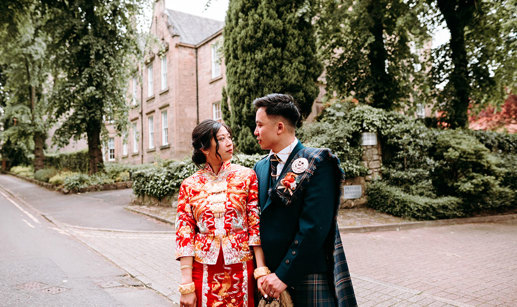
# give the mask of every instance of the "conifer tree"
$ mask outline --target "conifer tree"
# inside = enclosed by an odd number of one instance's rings
[[[239,149],[246,153],[254,153],[260,150],[253,134],[255,126],[255,111],[252,105],[253,99],[272,93],[288,93],[294,97],[300,108],[303,117],[308,116],[318,92],[317,79],[322,71],[322,66],[316,56],[316,46],[312,21],[314,14],[314,0],[230,0],[224,33],[224,52],[226,65],[227,87],[226,91],[230,106],[230,120],[226,119],[234,131],[234,139]]]

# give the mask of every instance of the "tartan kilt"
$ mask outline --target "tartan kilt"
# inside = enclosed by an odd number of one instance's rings
[[[337,300],[336,306],[342,307],[357,306],[354,290],[345,255],[343,248],[339,230],[336,222],[335,228],[334,247],[331,259],[333,260],[332,266],[330,269],[333,278],[332,282]]]
[[[293,301],[293,306],[308,306],[331,307],[336,307],[336,302],[335,295],[333,291],[333,288],[330,283],[331,281],[325,273],[317,273],[315,274],[308,274],[301,280],[296,282],[293,286],[288,288],[289,293]]]

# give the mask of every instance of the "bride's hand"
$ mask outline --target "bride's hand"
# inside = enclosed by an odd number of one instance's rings
[[[180,297],[180,306],[183,307],[195,307],[196,305],[197,298],[195,292],[187,294],[182,294]]]

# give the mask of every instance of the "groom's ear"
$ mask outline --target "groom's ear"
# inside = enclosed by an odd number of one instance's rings
[[[284,132],[285,132],[286,127],[283,121],[278,121],[277,124],[277,135],[279,135],[283,133]]]

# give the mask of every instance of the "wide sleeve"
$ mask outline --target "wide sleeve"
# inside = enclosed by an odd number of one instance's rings
[[[260,238],[260,232],[259,228],[260,220],[258,202],[258,180],[255,172],[253,170],[251,173],[247,199],[247,205],[246,207],[248,223],[249,246],[256,246],[261,245]]]
[[[336,185],[335,176],[335,167],[328,159],[319,164],[304,193],[303,205],[299,223],[299,229],[292,243],[283,259],[275,272],[280,279],[285,283],[290,285],[300,278],[299,274],[304,271],[303,266],[310,262],[314,251],[318,251],[324,248],[325,241],[333,224],[335,201],[335,189],[340,188]]]
[[[184,181],[181,185],[178,198],[176,222],[175,224],[176,228],[176,259],[187,256],[195,256],[194,245],[196,223],[193,215],[188,192],[188,184]]]

